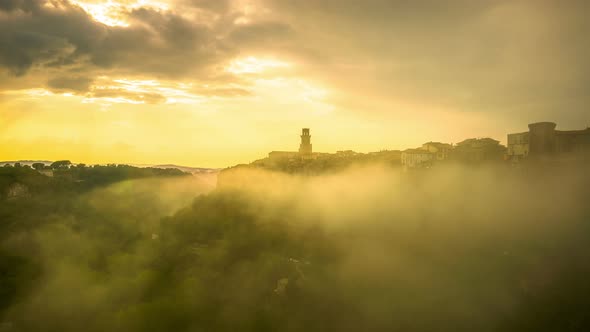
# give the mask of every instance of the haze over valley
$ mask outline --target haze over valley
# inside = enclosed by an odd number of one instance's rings
[[[296,0],[0,0],[0,332],[283,331],[523,332],[590,331],[590,204],[590,137],[588,1],[498,1]]]

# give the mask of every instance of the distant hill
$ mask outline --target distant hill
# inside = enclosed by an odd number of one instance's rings
[[[157,165],[147,164],[137,164],[119,163],[122,165],[128,165],[136,167],[145,168],[149,167],[153,168],[166,169],[177,169],[187,173],[196,174],[212,174],[217,173],[222,169],[212,168],[204,168],[196,167],[182,166],[171,164],[161,164]],[[26,165],[31,166],[35,163],[42,163],[46,165],[51,165],[54,161],[42,160],[17,160],[15,161],[0,161],[0,167],[1,167],[7,164],[12,165],[16,163],[20,163],[22,165]]]
[[[41,160],[19,160],[15,161],[0,161],[0,166],[3,166],[7,164],[14,165],[15,163],[19,163],[22,165],[26,165],[30,166],[35,163],[42,163],[46,165],[49,165],[53,163],[53,161]]]
[[[217,173],[222,169],[210,168],[202,168],[196,167],[182,166],[171,164],[163,164],[161,165],[154,165],[144,166],[147,167],[160,168],[165,169],[169,168],[178,169],[184,172],[186,172],[194,174],[204,174]]]

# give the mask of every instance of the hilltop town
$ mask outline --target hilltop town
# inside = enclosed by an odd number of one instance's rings
[[[394,166],[400,166],[406,169],[414,169],[429,168],[441,163],[448,163],[453,162],[467,164],[501,163],[511,165],[516,165],[531,161],[572,161],[587,160],[590,153],[590,129],[564,131],[555,129],[557,125],[549,121],[529,124],[529,130],[525,132],[507,134],[507,146],[502,145],[499,141],[491,138],[469,138],[455,144],[429,141],[418,147],[401,150],[384,150],[376,152],[360,153],[351,150],[339,151],[334,153],[314,152],[312,147],[310,129],[306,127],[302,129],[299,151],[271,151],[266,158],[255,161],[248,165],[238,165],[280,170],[292,173],[314,173],[341,168],[357,163],[380,162]]]

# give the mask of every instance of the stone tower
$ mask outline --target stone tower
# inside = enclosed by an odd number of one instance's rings
[[[551,122],[540,122],[538,123],[529,124],[529,153],[531,156],[535,156],[553,153],[555,149],[555,132],[556,124]]]
[[[311,139],[310,132],[309,128],[303,128],[302,131],[300,148],[299,149],[299,153],[303,155],[308,155],[312,154],[312,145],[310,141]]]

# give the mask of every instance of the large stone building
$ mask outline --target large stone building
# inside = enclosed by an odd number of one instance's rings
[[[580,130],[564,131],[556,130],[556,124],[552,122],[540,122],[527,125],[530,131],[518,133],[508,134],[507,139],[508,148],[507,153],[507,157],[514,162],[528,157],[543,157],[568,154],[572,155],[580,153],[590,153],[590,128]]]

